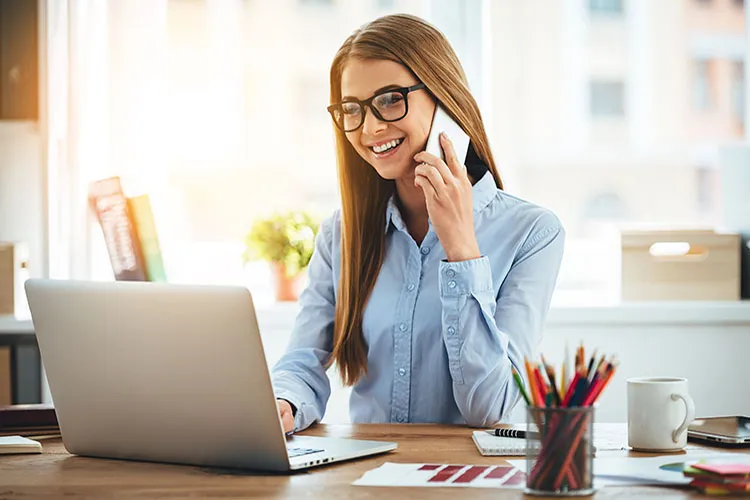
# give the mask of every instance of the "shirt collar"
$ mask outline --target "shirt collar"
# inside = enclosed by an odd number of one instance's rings
[[[490,203],[497,193],[497,187],[491,172],[487,171],[472,187],[473,212],[476,213],[482,210]],[[406,231],[406,227],[399,210],[395,201],[395,193],[389,198],[386,210],[385,231],[387,233],[390,227],[391,223],[399,230]]]

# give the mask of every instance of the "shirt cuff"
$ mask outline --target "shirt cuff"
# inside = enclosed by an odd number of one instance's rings
[[[477,259],[455,262],[441,261],[439,267],[439,288],[442,296],[455,297],[480,292],[492,291],[493,289],[491,268],[488,257],[484,256]]]
[[[282,391],[275,392],[275,398],[285,400],[290,403],[291,406],[296,409],[294,416],[294,424],[292,432],[296,432],[301,428],[302,418],[302,414],[303,404],[299,402],[296,396],[287,391]]]

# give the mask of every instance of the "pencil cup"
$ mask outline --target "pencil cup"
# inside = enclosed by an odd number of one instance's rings
[[[531,495],[554,496],[584,496],[591,495],[596,491],[593,487],[593,433],[594,407],[556,407],[552,408],[536,407],[527,407],[527,429],[538,431],[526,433],[527,459],[526,493]]]

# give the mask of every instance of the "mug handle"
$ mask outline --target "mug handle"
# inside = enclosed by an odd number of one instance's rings
[[[672,439],[674,443],[678,443],[681,435],[686,429],[690,423],[694,420],[695,414],[695,408],[694,403],[689,394],[679,394],[675,393],[670,396],[673,401],[682,400],[686,408],[686,414],[685,418],[680,426],[672,432]]]

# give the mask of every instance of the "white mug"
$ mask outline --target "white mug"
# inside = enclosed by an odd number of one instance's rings
[[[683,378],[648,377],[644,378],[632,378],[627,380],[628,400],[628,445],[638,451],[664,452],[681,450],[687,443],[687,428],[695,417],[694,403],[688,392],[688,380]]]

